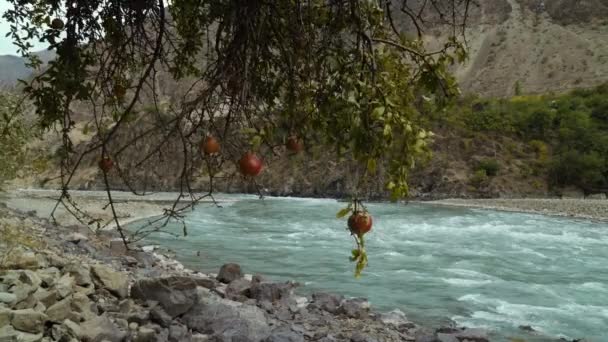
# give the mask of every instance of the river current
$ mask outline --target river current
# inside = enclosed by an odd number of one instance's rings
[[[584,337],[593,342],[608,341],[608,224],[528,214],[435,206],[426,204],[404,204],[372,203],[367,206],[374,218],[374,225],[366,240],[369,263],[360,280],[353,277],[354,265],[347,260],[354,243],[346,229],[346,222],[335,218],[336,212],[346,204],[334,200],[322,199],[269,198],[261,200],[251,196],[223,196],[222,209],[203,203],[185,217],[189,235],[180,238],[164,234],[149,237],[148,243],[157,243],[176,251],[178,259],[190,268],[215,273],[224,262],[238,262],[247,273],[261,273],[277,280],[288,279],[300,282],[302,292],[327,291],[368,298],[375,309],[382,310],[402,309],[412,321],[437,327],[451,320],[462,326],[487,328],[499,342],[519,338],[528,341],[547,341],[562,337],[571,339]],[[518,328],[527,325],[534,327],[535,333],[528,333]],[[181,227],[176,224],[168,228],[181,232]]]

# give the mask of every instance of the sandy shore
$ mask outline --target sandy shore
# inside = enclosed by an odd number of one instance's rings
[[[121,225],[144,218],[162,215],[165,209],[171,207],[178,196],[178,193],[157,193],[144,196],[138,196],[128,192],[113,191],[112,195]],[[35,211],[37,216],[43,218],[50,218],[52,212],[55,207],[61,192],[53,190],[25,189],[17,189],[4,192],[0,192],[0,203],[6,204],[9,208],[25,212]],[[108,228],[114,227],[113,218],[106,192],[100,191],[70,191],[70,196],[79,209],[93,218],[101,219],[104,223],[109,223]],[[59,205],[54,216],[58,223],[62,225],[70,225],[79,224],[78,220],[63,205]],[[220,204],[231,200],[219,197],[215,198]],[[201,203],[213,204],[210,200],[205,199]],[[190,200],[184,199],[180,204],[187,204]],[[74,211],[74,207],[69,209]]]
[[[603,221],[608,221],[608,200],[584,199],[447,199],[438,201],[424,202],[431,204],[485,209],[516,212],[534,213],[538,214],[579,218]]]

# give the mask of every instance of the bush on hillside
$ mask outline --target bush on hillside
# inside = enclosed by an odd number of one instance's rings
[[[493,177],[497,175],[500,168],[500,166],[497,160],[493,159],[480,160],[477,166],[477,170],[483,170],[486,175],[490,177]]]
[[[571,150],[559,156],[553,161],[551,168],[551,179],[553,184],[560,186],[574,185],[586,190],[601,189],[608,188],[608,162],[605,157],[596,152],[584,153],[575,150]]]

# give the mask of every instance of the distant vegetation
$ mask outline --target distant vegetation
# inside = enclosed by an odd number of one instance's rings
[[[24,160],[26,139],[26,132],[22,113],[19,109],[16,97],[7,93],[0,93],[0,188],[3,182],[14,177],[19,169]]]
[[[516,96],[510,99],[482,99],[474,97],[463,98],[456,101],[445,111],[430,116],[433,124],[447,125],[461,130],[468,134],[483,133],[490,137],[494,135],[507,135],[523,141],[536,153],[537,159],[535,165],[530,165],[535,175],[545,175],[549,184],[554,187],[577,186],[587,193],[596,192],[608,189],[608,83],[590,90],[576,90],[563,95],[525,96]],[[473,166],[476,170],[474,182],[480,182],[496,174],[499,170],[498,162],[491,160],[484,160]]]

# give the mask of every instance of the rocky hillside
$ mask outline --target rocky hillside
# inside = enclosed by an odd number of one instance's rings
[[[467,35],[470,57],[468,62],[455,70],[464,92],[478,94],[485,96],[507,96],[515,94],[515,88],[519,87],[523,93],[536,93],[561,92],[575,88],[594,86],[608,81],[608,1],[603,0],[587,1],[545,0],[497,0],[499,1],[481,1],[481,9],[473,13],[472,24],[467,31]]]

